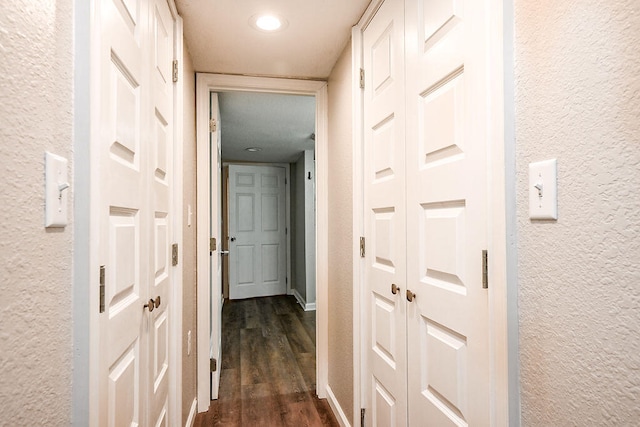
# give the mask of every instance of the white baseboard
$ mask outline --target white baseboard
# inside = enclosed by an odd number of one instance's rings
[[[326,388],[327,400],[341,427],[352,427],[348,420],[346,415],[339,404],[330,386],[328,384]]]
[[[292,289],[292,293],[295,297],[297,301],[304,311],[312,311],[316,310],[316,303],[306,303],[305,299],[302,297],[296,289]]]
[[[189,415],[186,422],[185,427],[193,427],[197,413],[197,399],[194,399],[191,406],[190,410]]]

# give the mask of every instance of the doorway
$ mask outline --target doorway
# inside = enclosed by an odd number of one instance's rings
[[[219,224],[218,209],[212,209],[209,213],[209,206],[217,206],[221,201],[219,186],[220,175],[216,173],[209,175],[209,165],[219,164],[218,150],[210,150],[211,133],[210,129],[211,109],[210,99],[212,93],[229,91],[307,95],[314,96],[316,104],[315,121],[316,160],[317,164],[316,189],[317,208],[315,217],[317,226],[316,236],[316,325],[316,392],[319,398],[326,397],[327,369],[327,327],[326,300],[327,255],[326,152],[326,131],[327,115],[326,82],[286,79],[220,75],[198,73],[196,82],[197,136],[198,238],[198,325],[210,324],[210,328],[198,328],[198,413],[208,410],[210,398],[217,399],[219,371],[212,372],[211,393],[209,387],[210,367],[224,357],[221,353],[221,332],[222,284],[219,278],[212,277],[212,273],[218,269],[220,245],[215,245],[210,258],[209,250],[212,239],[221,242],[222,234],[221,227],[210,227],[209,224]]]

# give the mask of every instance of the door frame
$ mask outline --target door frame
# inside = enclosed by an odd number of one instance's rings
[[[74,320],[74,346],[77,350],[74,355],[74,402],[73,409],[74,423],[80,425],[98,426],[99,422],[98,368],[100,336],[98,303],[99,299],[99,263],[98,259],[100,226],[100,163],[99,150],[93,149],[101,142],[100,111],[100,94],[101,75],[100,66],[101,32],[100,21],[101,3],[94,0],[87,2],[76,0],[73,5],[79,12],[74,20],[78,29],[74,32],[76,41],[82,40],[79,50],[89,58],[79,55],[76,61],[79,87],[88,88],[87,94],[76,91],[74,96],[79,106],[74,108],[74,127],[78,134],[74,138],[74,147],[79,148],[74,157],[74,164],[79,165],[74,172],[74,183],[82,182],[80,189],[73,193],[87,196],[74,201],[74,218],[79,227],[75,227],[74,248],[74,300],[73,316]],[[182,289],[182,253],[180,249],[177,266],[171,267],[172,293],[171,315],[169,321],[169,424],[182,425]],[[183,150],[182,146],[183,132],[183,114],[184,94],[182,80],[173,85],[173,115],[174,123],[173,178],[170,204],[174,212],[172,226],[171,242],[183,247],[182,213],[183,209]],[[174,0],[166,0],[174,21],[174,39],[173,54],[179,65],[179,75],[183,76],[183,21],[179,14]],[[85,30],[91,35],[87,40]]]
[[[209,218],[208,207],[210,202],[209,187],[209,97],[211,92],[231,91],[276,93],[314,96],[316,100],[316,200],[317,204],[316,219],[316,296],[317,303],[316,320],[316,392],[319,398],[326,397],[327,380],[328,340],[327,304],[328,258],[327,236],[328,224],[327,176],[327,164],[327,83],[323,81],[202,73],[196,73],[196,80],[197,188],[197,322],[199,326],[197,334],[197,384],[198,412],[206,412],[210,406],[209,395],[209,332],[206,327],[209,323],[210,316],[209,267]],[[221,236],[212,236],[219,240]]]
[[[491,426],[519,426],[520,401],[519,395],[517,312],[517,261],[515,237],[515,190],[513,122],[512,65],[512,43],[508,36],[513,32],[512,0],[484,0],[490,13],[487,37],[489,41],[489,74],[492,78],[486,81],[492,95],[486,106],[491,112],[490,127],[487,134],[488,146],[487,163],[489,168],[487,190],[488,219],[489,283],[489,322],[491,393]],[[353,130],[353,180],[354,184],[353,217],[354,236],[364,236],[364,178],[363,174],[364,132],[364,92],[359,86],[360,71],[363,67],[363,32],[374,17],[384,0],[373,0],[357,24],[352,28]],[[366,300],[364,281],[365,264],[359,253],[359,247],[354,243],[353,261],[354,393],[354,414],[358,414],[365,404],[364,390],[367,366],[366,336],[368,329],[364,319],[362,302]],[[360,426],[360,419],[355,417],[353,426]]]

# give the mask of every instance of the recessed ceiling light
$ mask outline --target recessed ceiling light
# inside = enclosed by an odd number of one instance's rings
[[[249,22],[251,26],[258,30],[266,32],[274,32],[279,30],[283,30],[288,25],[287,21],[283,18],[279,16],[271,14],[266,14],[264,15],[256,15],[252,16]]]
[[[261,148],[257,147],[251,147],[244,149],[249,152],[258,152],[262,150]]]

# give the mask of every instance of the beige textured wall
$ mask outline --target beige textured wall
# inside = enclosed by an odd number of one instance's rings
[[[328,81],[328,104],[329,116],[328,121],[329,137],[328,156],[329,172],[328,193],[329,214],[328,223],[329,270],[329,317],[328,332],[329,338],[328,383],[349,420],[353,425],[353,288],[352,263],[353,239],[352,122],[352,94],[351,41],[347,45],[333,69]]]
[[[42,425],[61,426],[71,424],[72,362],[72,247],[73,225],[57,230],[45,230],[44,225],[44,151],[50,151],[69,159],[69,180],[72,176],[73,117],[72,112],[73,45],[72,40],[72,0],[43,1],[2,0],[0,7],[0,193],[0,358],[0,426]],[[69,200],[69,220],[73,222]],[[74,187],[71,181],[71,196]]]
[[[185,425],[192,404],[197,395],[196,354],[196,195],[196,134],[195,101],[195,75],[190,54],[185,40],[182,62],[184,66],[182,81],[184,92],[184,107],[183,114],[184,120],[183,143],[183,169],[184,173],[183,190],[183,201],[184,205],[183,218],[183,315],[182,370],[183,392],[182,407],[183,425]],[[188,335],[191,331],[191,354],[187,355]],[[189,220],[189,206],[192,214]]]
[[[541,1],[515,0],[515,61],[517,170],[519,302],[522,420],[523,426],[566,426],[637,425],[640,418],[640,231],[640,4],[637,0],[587,0]],[[558,158],[559,218],[557,222],[533,222],[528,219],[528,163],[549,158]]]

